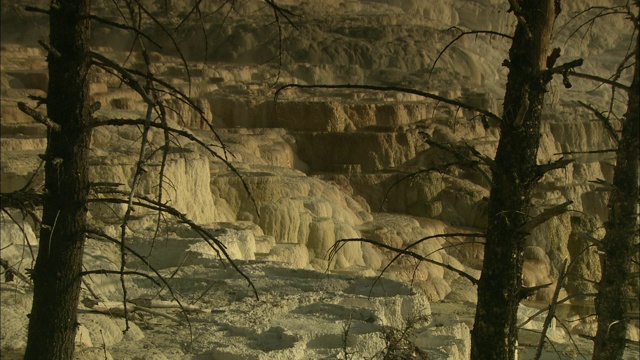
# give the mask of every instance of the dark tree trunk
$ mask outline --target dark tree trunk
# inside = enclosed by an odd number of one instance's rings
[[[628,305],[632,302],[638,302],[637,296],[632,289],[632,281],[636,280],[632,275],[632,259],[637,250],[638,228],[638,207],[639,189],[638,185],[640,116],[640,81],[639,77],[640,45],[640,36],[636,35],[636,60],[632,84],[628,92],[628,105],[617,154],[616,165],[614,169],[613,189],[609,201],[609,217],[605,224],[606,234],[603,240],[602,275],[595,303],[598,317],[598,326],[594,344],[594,360],[609,360],[622,359],[625,346],[626,329],[628,322]]]
[[[49,129],[45,171],[45,197],[38,255],[33,275],[34,297],[28,331],[28,338],[25,359],[72,359],[75,337],[77,326],[77,309],[80,287],[86,213],[86,204],[89,188],[87,172],[87,158],[90,136],[85,126],[89,122],[88,89],[87,76],[89,65],[87,55],[90,25],[86,17],[89,13],[89,0],[54,0],[50,9],[50,45],[53,49],[48,56],[49,81],[47,103],[48,118],[60,125],[60,131]]]
[[[520,229],[526,224],[531,204],[532,191],[541,175],[537,166],[537,154],[540,137],[540,121],[543,101],[550,75],[544,73],[553,26],[558,11],[555,0],[519,0],[520,9],[514,9],[518,22],[509,55],[509,73],[505,96],[500,138],[493,171],[493,184],[490,195],[487,234],[482,274],[478,286],[478,300],[472,337],[471,359],[513,359],[515,355],[517,334],[517,311],[521,298],[520,293],[522,281],[523,251],[527,234]]]

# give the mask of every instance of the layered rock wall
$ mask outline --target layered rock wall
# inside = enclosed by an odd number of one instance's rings
[[[500,65],[507,56],[508,42],[499,35],[464,36],[441,53],[463,30],[488,30],[510,34],[515,22],[505,1],[373,1],[337,0],[319,2],[281,1],[282,5],[304,16],[293,21],[298,30],[282,22],[282,44],[270,41],[272,14],[248,2],[237,2],[224,26],[222,13],[211,14],[204,32],[213,35],[206,55],[200,29],[192,24],[178,39],[188,60],[200,61],[187,70],[168,41],[151,53],[154,72],[180,91],[193,97],[198,110],[173,97],[165,99],[171,125],[187,129],[213,146],[216,157],[189,141],[175,139],[165,145],[163,132],[151,131],[149,149],[157,152],[144,161],[146,172],[136,193],[157,197],[162,146],[170,148],[162,183],[163,201],[207,228],[221,240],[232,259],[285,261],[299,268],[329,269],[338,272],[373,274],[382,271],[394,255],[367,244],[350,243],[329,260],[327,254],[336,240],[366,237],[396,247],[409,246],[413,241],[447,232],[482,232],[485,225],[491,173],[480,160],[474,167],[439,167],[456,160],[456,156],[424,141],[424,136],[470,157],[470,147],[492,158],[499,136],[497,123],[474,112],[407,94],[389,92],[285,89],[275,98],[273,89],[288,83],[390,85],[410,87],[463,101],[500,115],[506,69]],[[552,205],[573,200],[572,211],[585,214],[596,224],[607,219],[606,196],[597,181],[611,181],[614,153],[568,153],[611,149],[615,144],[590,112],[576,104],[577,99],[605,108],[610,92],[577,78],[569,91],[557,81],[552,82],[543,123],[539,162],[546,163],[567,155],[576,161],[545,176],[538,187],[531,216]],[[34,176],[36,186],[42,186],[42,174],[35,173],[46,146],[46,130],[17,109],[17,100],[37,105],[28,95],[44,97],[47,84],[45,53],[35,45],[40,35],[29,29],[40,20],[30,18],[11,7],[3,7],[2,81],[2,193],[20,189]],[[627,23],[609,17],[598,20],[601,30],[572,35],[570,16],[596,2],[576,1],[565,4],[555,39],[563,54],[559,61],[586,58],[582,71],[607,78],[624,54],[631,34]],[[160,268],[215,263],[219,254],[193,231],[159,217],[156,212],[137,208],[131,224],[137,252],[150,253]],[[566,213],[535,229],[529,238],[525,269],[526,283],[533,286],[552,281],[564,259],[576,256],[578,232],[587,230]],[[130,190],[142,130],[134,127],[97,128],[92,136],[91,181],[119,183],[119,190]],[[147,107],[117,79],[98,69],[92,73],[91,98],[103,105],[96,118],[142,118]],[[385,273],[400,280],[412,280],[432,299],[474,297],[452,293],[458,275],[431,264],[420,265],[403,258]],[[483,254],[477,237],[461,236],[449,239],[436,238],[416,248],[431,259],[477,274]],[[124,63],[130,39],[119,30],[97,25],[95,33],[95,48]],[[119,205],[92,204],[90,214],[94,224],[113,236],[119,233],[124,207]],[[3,245],[13,243],[3,255],[23,268],[20,258],[29,248],[22,233],[3,224]],[[152,8],[165,22],[189,11],[185,2],[164,2]],[[578,268],[586,278],[598,277],[592,253]],[[37,231],[26,221],[24,232],[33,246]],[[127,59],[129,67],[143,69],[140,56]],[[213,3],[202,4],[201,12],[213,11]],[[221,147],[207,120],[226,145]],[[578,282],[570,291],[586,288]],[[278,63],[260,64],[275,57]],[[145,30],[154,31],[152,24],[145,24]],[[621,111],[616,101],[612,110]]]

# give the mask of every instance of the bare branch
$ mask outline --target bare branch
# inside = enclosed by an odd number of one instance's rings
[[[125,30],[132,31],[148,40],[154,45],[160,49],[163,47],[155,41],[149,36],[147,35],[138,28],[124,24],[122,24],[103,18],[99,17],[95,15],[90,15],[86,17],[88,18],[101,23],[107,25],[121,29]]]
[[[622,84],[614,80],[609,79],[601,77],[594,75],[573,71],[569,71],[566,75],[579,78],[591,80],[609,85],[615,88],[619,88],[620,89],[628,92],[630,90],[630,86]]]
[[[223,162],[242,182],[243,186],[254,206],[257,215],[260,216],[259,208],[255,199],[252,194],[246,181],[237,169],[226,159],[221,156],[203,141],[188,131],[173,128],[162,124],[151,122],[148,126],[165,130],[178,135],[195,142],[206,150],[213,156]],[[92,127],[107,126],[145,125],[145,119],[108,119],[106,120],[96,121],[89,125]]]
[[[555,305],[560,304],[570,301],[575,298],[586,297],[594,297],[598,294],[596,293],[580,293],[576,294],[570,295],[562,299],[557,301]],[[535,318],[537,316],[549,310],[549,306],[546,307],[541,309],[536,312],[530,316],[517,326],[520,329]]]
[[[566,212],[568,207],[574,202],[569,200],[561,204],[556,205],[549,208],[545,210],[527,222],[521,227],[521,231],[528,233],[538,226],[542,224],[550,219],[554,217],[562,214]]]
[[[521,286],[519,296],[521,300],[523,300],[533,295],[537,291],[548,287],[554,283],[546,283],[548,284],[544,284],[531,287],[527,287]]]
[[[160,79],[148,73],[143,73],[134,69],[125,69],[132,74],[138,75],[151,80],[156,83],[161,85],[169,90],[169,95],[194,109],[200,115],[200,119],[206,124],[221,145],[224,152],[225,158],[229,152],[210,120],[206,118],[204,111],[187,95],[167,82]],[[161,90],[157,89],[155,90],[159,91]]]
[[[3,209],[8,208],[22,209],[27,208],[34,208],[37,206],[41,206],[44,202],[44,195],[40,193],[31,191],[16,191],[9,193],[0,193],[0,204]]]
[[[587,233],[582,232],[578,234],[579,238],[586,241],[586,242],[591,244],[596,247],[596,248],[601,250],[603,247],[602,241]]]
[[[401,255],[408,255],[422,261],[437,265],[452,271],[466,278],[475,285],[478,283],[478,280],[469,274],[448,264],[443,263],[423,256],[415,252],[408,250],[407,249],[429,239],[444,236],[464,236],[479,235],[477,234],[460,233],[462,234],[442,234],[424,238],[410,245],[406,249],[396,248],[386,244],[363,238],[340,239],[331,247],[329,258],[333,258],[337,252],[341,249],[341,245],[350,242],[359,242],[368,243],[384,249],[392,251],[398,254],[395,259],[390,262],[385,269],[388,268],[391,263]]]
[[[186,72],[189,89],[191,89],[191,79],[190,70],[186,59],[181,49],[172,33],[145,7],[143,5],[140,0],[133,0],[138,6],[141,11],[145,13],[165,34],[171,41],[180,58],[182,62]]]
[[[124,247],[126,251],[135,256],[143,262],[151,271],[155,273],[162,283],[166,286],[172,297],[180,307],[185,316],[188,326],[190,334],[190,338],[193,339],[193,330],[191,324],[190,319],[187,314],[186,310],[174,292],[172,287],[168,284],[164,278],[149,262],[145,257],[139,254],[134,250],[125,244]],[[97,236],[112,242],[120,246],[123,243],[119,240],[110,236],[103,231],[99,229],[90,229],[92,228],[84,230],[87,235],[92,235]]]
[[[118,302],[108,301],[102,302],[86,301],[90,299],[84,299],[82,303],[93,311],[109,315],[113,315],[115,313],[120,314],[122,311],[122,316],[128,319],[128,314],[138,311],[144,312],[169,319],[175,322],[181,323],[183,321],[176,317],[166,314],[163,312],[146,307],[138,305],[132,302],[128,302],[130,309],[128,312],[122,302]]]
[[[618,150],[616,149],[599,149],[601,150],[596,150],[576,151],[570,151],[555,153],[552,155],[566,155],[587,154],[595,154],[610,153],[614,153]]]
[[[536,172],[537,176],[541,177],[542,176],[546,173],[557,169],[563,168],[575,161],[574,159],[559,158],[558,160],[544,164],[536,166]]]
[[[482,162],[492,170],[496,168],[495,160],[479,151],[474,147],[469,144],[465,143],[465,147],[476,157],[482,161]],[[487,177],[490,183],[491,183],[491,179],[490,179],[487,174],[486,178]]]
[[[8,261],[1,258],[0,259],[0,265],[4,268],[6,273],[12,275],[5,275],[5,278],[7,278],[14,275],[27,284],[31,286],[33,286],[31,279],[30,279],[12,266],[10,265]],[[5,281],[9,281],[11,280],[7,280]]]
[[[433,63],[429,71],[429,77],[430,79],[437,63],[442,56],[446,51],[447,49],[464,36],[469,35],[487,34],[491,35],[495,35],[513,40],[512,36],[503,33],[492,31],[485,30],[469,31],[463,31],[457,27],[453,27],[463,32],[457,36],[452,40],[441,50],[436,58]]]
[[[580,105],[589,110],[596,116],[596,118],[602,122],[605,128],[616,144],[619,144],[620,138],[618,133],[613,126],[609,118],[605,116],[602,112],[599,111],[594,107],[581,101],[577,101]]]
[[[17,226],[18,226],[23,236],[24,242],[26,243],[30,253],[32,261],[32,265],[36,261],[36,257],[34,253],[33,248],[30,241],[25,229],[24,221],[20,224],[17,219],[3,206],[1,211]],[[25,218],[27,214],[30,216],[36,225],[36,226],[41,225],[41,221],[35,212],[31,208],[22,207],[20,210]],[[4,249],[0,249],[0,253],[1,251]]]
[[[528,24],[526,20],[522,15],[522,13],[518,0],[508,0],[509,4],[510,4],[510,8],[507,12],[513,12],[515,16],[518,21],[522,26],[525,31],[528,38],[532,38],[532,34]]]
[[[575,68],[576,67],[582,66],[584,62],[584,60],[580,58],[580,59],[573,60],[569,62],[553,67],[545,71],[551,74],[555,74],[564,73]]]
[[[536,360],[540,359],[546,336],[547,331],[555,314],[556,307],[558,302],[558,297],[563,283],[565,279],[565,273],[567,265],[567,260],[565,259],[563,263],[552,299],[551,304],[550,302],[548,313],[543,324],[542,333],[536,352],[535,358]]]
[[[27,5],[29,6],[25,6],[24,10],[28,12],[32,12],[39,13],[49,15],[49,10],[43,9],[38,7]]]
[[[61,131],[61,126],[51,120],[46,116],[34,109],[30,107],[24,102],[18,102],[18,108],[24,113],[32,117],[35,121],[44,125],[51,130],[57,132]]]
[[[135,195],[136,189],[143,174],[147,170],[144,170],[144,159],[145,151],[148,140],[148,135],[150,128],[151,117],[154,106],[148,103],[146,116],[144,122],[144,126],[138,158],[130,190],[126,197],[128,197],[126,210],[120,227],[121,231],[120,239],[121,243],[120,256],[121,254],[120,271],[120,280],[123,293],[123,301],[122,303],[125,315],[125,331],[129,330],[129,324],[127,316],[127,290],[124,277],[126,262],[125,250],[126,234],[131,214],[134,210],[133,200]]]
[[[100,270],[90,270],[81,272],[78,276],[82,276],[94,274],[106,275],[111,274],[122,275],[120,274],[129,275],[135,275],[143,277],[151,281],[159,287],[163,286],[159,282],[148,274],[137,271],[126,271],[122,272],[118,270],[98,269]]]
[[[242,271],[230,256],[226,250],[226,246],[213,234],[209,231],[191,220],[184,214],[175,208],[165,204],[159,203],[157,201],[144,196],[136,196],[133,205],[138,206],[157,211],[160,210],[173,216],[197,232],[206,243],[213,249],[221,252],[237,273],[241,275],[246,280],[253,291],[256,299],[259,299],[258,292],[250,278]],[[121,204],[125,204],[129,202],[125,199],[115,198],[98,198],[96,199],[89,199],[89,202],[103,202]],[[114,194],[127,196],[130,193],[121,191],[113,191]]]
[[[573,21],[580,17],[582,15],[592,11],[593,10],[598,10],[597,14],[589,17],[589,19],[580,24],[566,39],[565,44],[584,27],[587,27],[587,30],[585,31],[585,35],[592,29],[594,24],[597,19],[610,15],[621,14],[627,14],[623,6],[592,6],[579,12],[570,18],[566,23],[559,27],[558,32],[562,31],[566,27]]]
[[[447,152],[453,155],[458,160],[460,164],[472,168],[477,171],[486,179],[489,184],[493,183],[492,178],[479,166],[477,161],[472,160],[467,156],[460,151],[462,150],[469,150],[470,152],[493,170],[495,167],[495,162],[488,157],[482,154],[470,145],[466,144],[463,146],[456,146],[452,144],[443,144],[436,141],[432,140],[430,135],[424,132],[419,133],[424,137],[426,143],[432,146]]]
[[[554,316],[559,324],[565,329],[565,332],[568,336],[576,351],[580,356],[581,358],[586,360],[587,359],[585,355],[581,352],[580,347],[579,347],[571,333],[573,332],[565,325],[565,322],[560,319],[556,316]]]
[[[124,82],[129,87],[140,95],[147,105],[152,106],[156,106],[155,102],[151,99],[147,93],[136,79],[132,75],[129,71],[118,64],[114,61],[99,53],[92,51],[88,51],[87,55],[99,61],[98,65],[103,65],[116,71],[121,75]]]
[[[277,89],[274,96],[276,102],[280,92],[288,88],[295,88],[312,89],[316,88],[323,89],[355,89],[381,91],[389,91],[412,94],[431,99],[477,112],[499,122],[502,121],[500,117],[485,109],[480,108],[457,100],[453,100],[430,93],[414,89],[394,86],[357,85],[348,84],[328,85],[312,85],[288,84]]]
[[[54,48],[49,44],[46,42],[42,40],[38,40],[38,44],[39,44],[50,54],[57,58],[59,58],[62,56],[60,52]]]
[[[614,184],[603,179],[595,179],[588,182],[594,184],[599,185],[599,188],[596,189],[602,191],[610,192],[614,190]]]
[[[390,193],[392,189],[400,183],[406,180],[410,179],[419,175],[424,174],[431,172],[435,172],[442,173],[447,169],[453,166],[460,165],[460,162],[456,161],[438,165],[424,169],[416,170],[418,171],[411,172],[401,177],[388,187],[385,193],[382,201],[380,205],[380,210],[384,210],[384,205],[387,201]]]

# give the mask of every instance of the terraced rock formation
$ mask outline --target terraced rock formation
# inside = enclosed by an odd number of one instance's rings
[[[283,21],[281,45],[271,15],[260,1],[237,2],[228,14],[216,12],[217,2],[202,2],[208,45],[195,18],[181,26],[175,36],[189,64],[189,73],[167,39],[152,55],[154,73],[190,96],[209,120],[225,147],[216,149],[242,175],[256,203],[249,197],[240,178],[226,164],[187,140],[172,146],[165,171],[165,201],[216,234],[263,295],[257,303],[234,271],[222,268],[215,252],[194,233],[177,222],[162,221],[156,235],[157,213],[138,208],[129,228],[135,233],[130,245],[167,276],[186,298],[206,310],[193,316],[194,348],[186,349],[186,330],[175,330],[170,319],[145,314],[137,322],[141,334],[99,339],[100,325],[84,334],[82,358],[105,358],[99,347],[105,343],[112,358],[211,358],[296,359],[346,356],[344,352],[372,356],[386,344],[378,335],[387,326],[401,327],[412,316],[426,316],[412,339],[433,358],[464,359],[469,351],[468,319],[435,312],[429,303],[443,300],[472,307],[476,291],[468,280],[437,265],[402,258],[385,271],[385,279],[368,298],[368,287],[395,255],[366,243],[350,243],[329,260],[327,253],[336,240],[363,237],[399,248],[440,233],[481,233],[485,224],[489,181],[481,172],[455,167],[430,173],[423,170],[454,160],[453,154],[424,141],[426,133],[431,141],[465,152],[471,147],[492,158],[499,135],[496,124],[474,112],[402,92],[386,91],[288,88],[274,98],[275,89],[286,84],[355,84],[412,88],[469,103],[499,115],[506,73],[501,65],[509,45],[497,35],[467,35],[440,53],[463,30],[487,30],[510,33],[515,21],[503,1],[332,0],[319,2],[277,1],[295,14],[292,26]],[[47,82],[45,53],[36,42],[46,35],[46,21],[19,9],[22,4],[2,4],[1,192],[20,190],[35,174],[36,189],[43,180],[37,169],[46,146],[46,129],[17,109],[18,100],[34,104],[29,95],[46,97]],[[583,244],[579,232],[596,229],[606,216],[607,195],[596,182],[612,176],[613,153],[569,155],[576,161],[545,176],[536,194],[537,212],[572,199],[571,212],[558,216],[531,232],[524,271],[525,285],[534,286],[554,282],[564,259],[572,259]],[[610,95],[608,90],[576,78],[570,91],[555,82],[549,95],[539,156],[546,163],[568,152],[608,149],[615,146],[605,130],[576,100],[602,105]],[[584,71],[607,78],[626,49],[630,34],[622,19],[604,18],[597,23],[602,30],[571,37],[570,16],[596,2],[588,0],[565,2],[556,42],[562,49],[562,59],[585,58]],[[94,130],[90,163],[91,181],[118,183],[121,190],[129,189],[139,149],[140,129],[133,127],[102,127]],[[98,69],[92,74],[91,99],[102,103],[95,119],[143,117],[146,108],[134,92]],[[430,239],[413,250],[478,277],[483,254],[480,238],[473,236]],[[2,283],[2,350],[18,353],[23,348],[29,302],[29,286]],[[2,214],[2,257],[21,273],[32,267],[31,252],[38,251],[34,224],[18,221],[22,229]],[[131,67],[142,66],[140,56],[127,54],[132,38],[123,31],[96,24],[94,48]],[[167,100],[172,126],[183,128],[208,143],[219,143],[199,114],[179,101]],[[114,302],[122,299],[117,276],[103,275],[86,279],[85,297]],[[108,234],[118,234],[125,207],[118,205],[90,205],[91,222]],[[117,245],[89,239],[86,266],[118,270]],[[138,193],[153,196],[157,190],[160,153],[150,158]],[[189,12],[188,2],[159,2],[151,9],[168,23]],[[596,252],[589,252],[574,278],[598,279],[599,272]],[[155,293],[147,280],[130,280],[133,296],[148,298]],[[163,133],[150,131],[151,148],[163,145]],[[550,300],[553,286],[530,299],[542,302]],[[570,283],[565,288],[569,294],[586,289],[584,284]],[[144,269],[145,263],[131,258],[130,269]],[[593,334],[583,322],[571,331]],[[570,348],[560,328],[554,339]],[[574,217],[576,213],[587,215],[590,227]],[[83,322],[106,316],[85,314]],[[104,10],[101,16],[115,18],[117,14]],[[344,341],[345,324],[352,324]],[[637,327],[628,333],[637,340]]]

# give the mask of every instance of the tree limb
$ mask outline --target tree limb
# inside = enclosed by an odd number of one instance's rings
[[[536,176],[541,177],[548,172],[558,169],[563,168],[568,165],[575,161],[574,159],[570,159],[560,158],[558,160],[544,164],[536,166]]]
[[[515,16],[518,21],[522,26],[528,38],[532,38],[533,36],[529,27],[529,25],[525,18],[522,15],[522,11],[518,2],[518,0],[508,0],[508,1],[510,5],[510,9],[506,12],[513,12]]]
[[[457,41],[464,36],[469,35],[480,34],[484,34],[495,35],[507,38],[512,40],[513,38],[512,36],[502,33],[494,31],[481,30],[475,31],[463,31],[457,27],[453,27],[462,31],[462,33],[452,40],[441,50],[436,58],[433,63],[429,71],[429,78],[430,78],[437,63],[447,49],[453,45]]]
[[[545,340],[546,340],[546,334],[551,322],[555,315],[555,312],[558,301],[558,297],[564,281],[564,277],[567,265],[567,259],[565,259],[560,273],[558,279],[551,302],[549,306],[549,310],[547,315],[543,324],[542,332],[543,336],[540,337],[539,343],[536,352],[535,358],[536,360],[540,359]]]
[[[457,166],[462,165],[459,161],[455,161],[437,165],[429,168],[423,168],[416,171],[411,172],[401,177],[393,182],[387,189],[383,197],[383,199],[380,205],[380,211],[384,210],[384,205],[387,201],[390,193],[392,189],[400,183],[404,181],[412,178],[419,175],[424,174],[431,172],[435,172],[442,173],[447,169],[453,166]]]
[[[469,274],[448,264],[443,263],[423,256],[415,252],[406,249],[396,248],[386,244],[363,238],[351,238],[349,239],[343,239],[339,240],[332,246],[330,254],[330,259],[334,256],[336,252],[340,250],[342,244],[349,242],[362,242],[371,244],[384,249],[390,250],[397,253],[399,255],[408,255],[422,261],[434,264],[452,271],[464,277],[470,281],[475,285],[478,283],[478,280]],[[465,237],[471,234],[463,234]]]
[[[131,275],[137,275],[145,278],[151,281],[159,287],[161,287],[160,283],[148,274],[137,271],[127,271],[121,272],[123,271],[118,270],[98,269],[100,270],[90,270],[81,272],[78,276],[83,276],[87,275],[96,274],[104,275],[113,274],[122,275],[120,274]]]
[[[0,193],[0,205],[2,209],[10,208],[21,209],[30,208],[34,208],[38,206],[42,206],[44,202],[44,196],[43,194],[31,191],[16,191],[9,193]]]
[[[581,232],[577,234],[579,238],[594,246],[599,250],[602,250],[604,247],[602,241],[602,240],[596,238],[590,234],[583,232]]]
[[[116,71],[121,75],[123,80],[129,87],[140,95],[147,105],[152,106],[156,105],[155,101],[151,99],[147,93],[142,87],[138,81],[133,77],[131,73],[121,66],[114,61],[99,53],[92,51],[88,51],[87,55],[100,62],[98,64],[103,65]]]
[[[31,286],[33,286],[31,279],[30,279],[12,266],[10,265],[8,261],[1,258],[0,259],[0,265],[4,268],[6,273],[9,274],[17,276],[18,278],[27,284]],[[5,278],[8,278],[7,274],[6,276],[5,274]],[[6,281],[11,281],[7,279]]]
[[[293,88],[312,89],[316,88],[325,89],[355,89],[381,91],[389,91],[413,94],[463,108],[469,110],[477,112],[497,121],[500,122],[501,118],[497,115],[487,110],[456,100],[450,99],[430,93],[414,89],[394,86],[357,85],[351,84],[325,85],[312,85],[290,84],[286,84],[277,89],[274,96],[276,102],[280,92],[288,88]]]
[[[596,190],[610,192],[614,190],[614,184],[603,179],[595,179],[588,182],[594,184],[599,185],[598,189]]]
[[[182,320],[174,316],[169,315],[157,310],[138,305],[134,303],[128,302],[130,308],[129,308],[127,312],[124,306],[121,302],[108,301],[106,302],[95,302],[83,301],[83,304],[93,311],[98,313],[110,315],[122,313],[122,316],[128,317],[128,313],[134,313],[137,311],[145,312],[154,315],[160,316],[171,320],[175,322],[181,323]]]
[[[44,125],[49,129],[56,132],[61,132],[61,126],[51,120],[46,116],[34,109],[30,107],[24,102],[18,102],[18,108],[24,113],[28,115],[35,120],[35,121]]]
[[[614,80],[608,79],[594,75],[572,71],[568,71],[567,75],[579,78],[591,80],[603,83],[628,92],[631,88],[627,85],[622,84]]]
[[[521,227],[521,231],[528,233],[538,226],[550,219],[566,212],[569,205],[573,204],[573,201],[569,200],[561,204],[556,205],[545,210],[527,222]]]
[[[579,58],[580,59],[573,60],[569,62],[561,64],[562,65],[555,66],[545,71],[550,74],[555,74],[564,73],[576,67],[583,65],[584,61],[583,59]]]
[[[479,159],[493,171],[495,168],[495,162],[487,156],[482,154],[470,145],[465,143],[464,146],[456,146],[449,143],[443,144],[433,140],[430,135],[424,132],[421,132],[426,143],[432,146],[447,152],[453,155],[458,160],[460,165],[465,165],[470,167],[477,171],[486,179],[489,184],[493,183],[492,178],[479,166],[477,161],[472,160],[460,151],[465,149],[470,151],[473,155]]]
[[[244,278],[252,289],[257,300],[259,300],[258,292],[250,278],[242,271],[228,253],[225,246],[216,236],[206,229],[196,223],[190,219],[184,214],[173,207],[156,201],[144,196],[135,196],[136,200],[132,204],[153,210],[162,211],[171,215],[187,225],[198,233],[205,242],[213,249],[217,252],[219,251],[234,269],[234,270]],[[125,199],[113,198],[98,198],[96,199],[89,199],[89,202],[105,202],[119,204],[125,204],[129,202]],[[118,191],[112,193],[127,196],[130,192]]]
[[[151,122],[148,126],[168,131],[195,142],[216,158],[223,162],[242,182],[243,186],[254,206],[257,215],[260,216],[259,208],[256,201],[251,192],[247,183],[244,178],[236,168],[228,160],[221,156],[212,149],[203,141],[191,133],[187,131],[175,128],[159,123]],[[108,119],[104,120],[96,121],[90,124],[90,127],[109,126],[145,125],[146,121],[143,119]]]
[[[594,107],[584,102],[579,100],[578,103],[583,107],[587,109],[593,113],[596,117],[596,118],[602,122],[605,128],[617,145],[620,141],[620,136],[613,126],[609,118],[604,115],[603,113],[599,111]]]
[[[88,18],[101,23],[107,25],[121,29],[125,30],[132,31],[148,40],[154,45],[160,49],[163,47],[155,41],[149,36],[147,35],[139,29],[135,27],[123,24],[118,23],[104,18],[99,17],[95,15],[90,15],[86,17]]]
[[[188,325],[191,339],[193,336],[193,330],[191,324],[191,322],[183,305],[178,298],[173,289],[159,272],[149,262],[146,257],[139,254],[134,250],[119,240],[115,238],[110,236],[103,231],[99,229],[90,228],[85,230],[86,235],[92,235],[97,236],[112,242],[125,248],[126,251],[135,256],[143,262],[160,280],[167,288],[172,297],[180,307],[180,308],[185,315],[186,320]]]
[[[525,287],[523,285],[520,289],[519,294],[520,299],[523,300],[533,295],[537,291],[548,287],[554,283],[546,283],[548,284],[544,284],[531,287]]]

